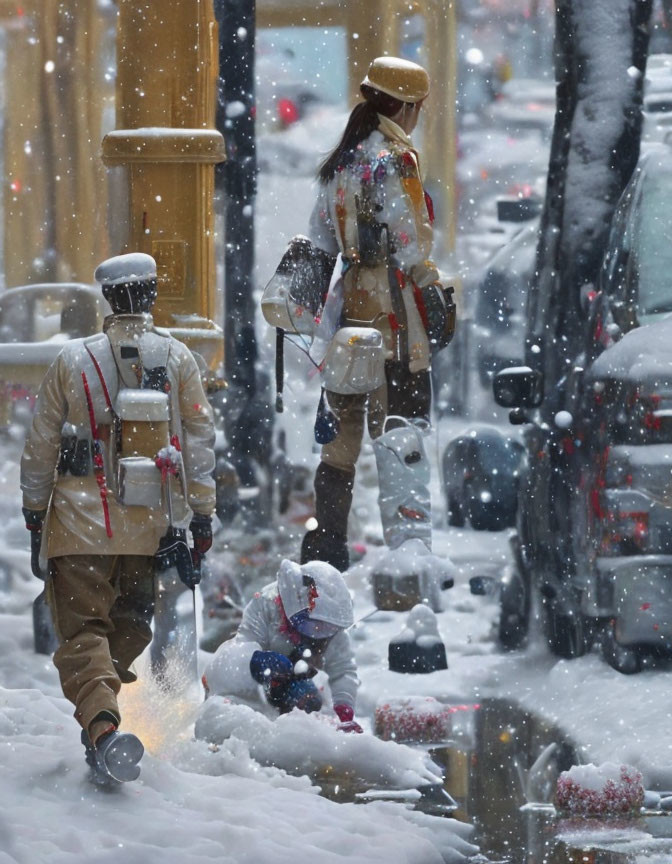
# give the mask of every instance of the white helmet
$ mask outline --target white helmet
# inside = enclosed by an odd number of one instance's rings
[[[328,563],[320,561],[312,561],[302,566],[284,558],[278,572],[278,586],[281,600],[286,614],[291,623],[303,634],[317,638],[326,638],[352,625],[354,620],[352,599],[341,573]]]

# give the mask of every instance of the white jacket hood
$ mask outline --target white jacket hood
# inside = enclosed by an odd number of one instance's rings
[[[278,588],[284,609],[288,618],[310,607],[311,599],[310,594],[311,582],[316,588],[312,600],[314,605],[309,614],[310,619],[326,622],[345,629],[351,626],[354,620],[352,599],[341,573],[328,563],[315,560],[304,565],[299,565],[285,558],[281,563],[278,573]]]

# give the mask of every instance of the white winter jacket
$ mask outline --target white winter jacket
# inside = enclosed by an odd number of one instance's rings
[[[395,327],[387,266],[367,267],[358,265],[358,238],[356,197],[362,197],[364,191],[379,208],[377,221],[388,226],[400,272],[401,292],[407,319],[409,343],[409,369],[413,372],[428,368],[430,361],[429,345],[415,296],[417,289],[440,280],[437,268],[431,259],[433,208],[422,184],[418,154],[408,137],[399,126],[388,118],[379,116],[380,126],[358,146],[354,160],[337,173],[326,185],[320,185],[317,199],[310,221],[309,236],[316,246],[332,254],[341,253],[346,263],[342,325],[374,326],[382,332],[390,357],[396,356]]]
[[[279,602],[278,581],[268,585],[246,605],[237,635],[219,647],[205,674],[208,688],[213,695],[234,696],[245,698],[256,697],[258,686],[250,674],[249,665],[253,653],[258,650],[276,651],[289,657],[296,647],[283,626],[285,619]],[[349,637],[345,631],[341,630],[329,640],[321,655],[315,654],[307,661],[327,674],[334,705],[345,704],[354,708],[358,686],[357,669]]]
[[[99,437],[103,444],[106,478],[111,491],[114,483],[110,443],[111,415],[96,368],[87,345],[98,359],[113,407],[119,386],[138,387],[132,360],[124,361],[118,346],[137,343],[150,332],[155,344],[166,346],[171,409],[170,434],[177,436],[183,455],[186,483],[186,500],[176,500],[177,517],[182,524],[188,524],[192,511],[210,515],[215,506],[214,464],[214,425],[196,361],[187,347],[164,331],[154,330],[151,315],[109,316],[104,326],[109,342],[101,334],[67,343],[49,369],[40,388],[31,430],[27,439],[21,463],[21,483],[24,507],[35,510],[49,509],[46,523],[47,557],[77,554],[107,554],[154,555],[168,525],[168,513],[139,506],[128,507],[119,503],[112,492],[107,497],[112,536],[107,535],[100,491],[90,464],[85,476],[57,473],[64,425],[81,440],[92,438],[90,418],[82,375],[84,371],[89,385]],[[175,480],[172,485],[179,491],[179,482]]]

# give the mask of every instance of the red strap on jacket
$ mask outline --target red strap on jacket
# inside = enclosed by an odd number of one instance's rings
[[[94,450],[93,456],[94,474],[99,490],[103,509],[106,533],[110,539],[113,535],[107,498],[109,493],[106,484],[106,480],[101,446],[95,416],[92,398],[86,374],[83,370],[81,372],[89,416]]]

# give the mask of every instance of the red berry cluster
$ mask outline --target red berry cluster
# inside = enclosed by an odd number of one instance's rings
[[[451,735],[451,716],[455,710],[448,706],[441,706],[433,699],[428,699],[428,705],[404,702],[377,706],[375,713],[375,722],[376,734],[384,740],[409,741],[420,743],[432,743],[444,741]]]
[[[587,788],[574,781],[568,772],[563,772],[557,780],[556,801],[559,809],[586,816],[618,814],[636,811],[643,807],[644,793],[641,773],[628,766],[620,766],[620,780],[607,779],[601,790]]]

